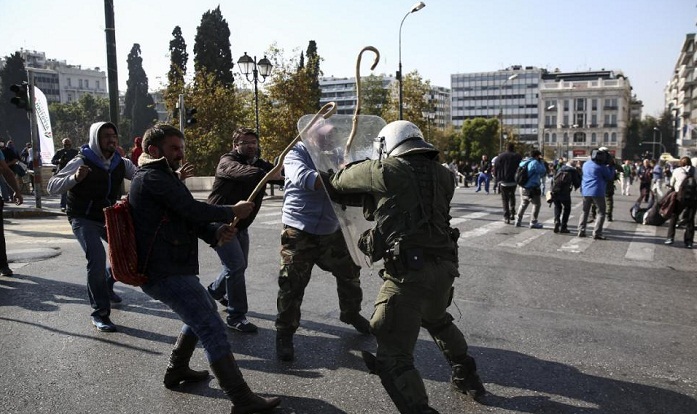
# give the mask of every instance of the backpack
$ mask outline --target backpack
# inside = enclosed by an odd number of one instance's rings
[[[515,174],[514,179],[517,184],[522,187],[526,184],[529,178],[528,174],[528,170],[527,168],[530,161],[528,160],[518,167]]]
[[[564,170],[560,170],[555,176],[553,180],[552,193],[556,194],[564,192],[570,191],[572,184],[572,176],[570,172]]]
[[[117,201],[114,205],[104,208],[104,212],[108,247],[108,257],[111,265],[111,269],[114,279],[125,284],[136,286],[141,286],[149,281],[147,276],[138,270],[138,261],[135,230],[131,212],[131,207],[127,196],[124,196],[121,200]],[[154,243],[155,237],[160,228],[159,225],[150,248],[149,254]],[[145,267],[147,267],[147,256],[146,258]],[[160,224],[165,221],[164,217]]]
[[[678,191],[678,199],[681,203],[686,204],[693,204],[697,203],[697,181],[694,176],[694,172],[692,168],[689,169],[688,175],[682,183]]]

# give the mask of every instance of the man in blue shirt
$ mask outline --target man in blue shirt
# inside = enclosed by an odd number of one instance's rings
[[[305,145],[301,142],[294,146],[284,159],[285,182],[282,215],[283,230],[281,237],[281,250],[282,266],[279,273],[279,289],[277,301],[278,312],[275,325],[277,331],[276,348],[278,358],[283,361],[290,361],[294,359],[293,336],[300,323],[300,310],[305,288],[309,284],[312,268],[316,265],[326,271],[331,272],[336,279],[341,321],[351,325],[362,334],[369,334],[371,324],[360,314],[362,298],[362,290],[360,286],[360,268],[352,260],[341,231],[338,219],[334,212],[319,175]],[[331,126],[325,125],[310,131],[308,139],[323,140]]]
[[[535,229],[539,229],[543,227],[541,223],[538,223],[538,217],[541,205],[541,190],[540,185],[541,181],[546,175],[546,168],[542,160],[542,153],[538,150],[532,150],[529,157],[520,162],[519,166],[526,166],[528,174],[528,179],[522,187],[522,202],[519,209],[515,225],[520,228],[522,224],[522,219],[529,204],[532,203],[533,207],[532,211],[532,215],[529,227]]]
[[[604,147],[592,153],[592,160],[584,163],[582,169],[582,176],[581,193],[583,197],[583,210],[579,220],[578,231],[578,237],[586,237],[586,226],[592,203],[596,205],[598,212],[597,220],[595,222],[593,233],[594,239],[601,240],[606,240],[606,237],[602,235],[602,228],[605,220],[606,212],[606,203],[605,199],[607,183],[614,179],[614,167],[610,167],[611,156],[607,151],[603,151]]]

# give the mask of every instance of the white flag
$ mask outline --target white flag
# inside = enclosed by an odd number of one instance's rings
[[[39,88],[35,86],[34,91],[36,118],[38,127],[40,148],[41,150],[40,158],[41,156],[42,165],[51,165],[51,162],[54,155],[54,145],[52,131],[49,114],[47,101],[45,95]]]

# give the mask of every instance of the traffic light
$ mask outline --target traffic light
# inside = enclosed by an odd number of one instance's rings
[[[186,109],[186,126],[190,126],[197,123],[197,119],[193,116],[197,113],[197,108],[189,108],[191,109]]]
[[[10,90],[17,96],[11,98],[10,102],[14,105],[21,109],[25,109],[27,111],[31,111],[31,106],[29,102],[28,83],[25,81],[20,84],[15,84],[10,86]]]

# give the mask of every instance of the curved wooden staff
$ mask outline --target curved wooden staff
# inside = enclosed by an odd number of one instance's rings
[[[370,70],[374,70],[379,62],[380,54],[376,48],[372,46],[366,46],[359,52],[356,63],[356,83],[357,101],[356,106],[352,120],[352,128],[345,147],[344,158],[348,156],[351,145],[357,131],[358,119],[358,115],[360,114],[361,100],[360,75],[360,66],[362,55],[365,51],[370,51],[374,52],[376,56]]]
[[[321,118],[327,119],[335,113],[337,108],[335,102],[329,102],[322,107],[309,122],[287,146],[278,157],[278,162],[262,179],[253,190],[247,201],[254,201],[259,192],[263,189],[272,176],[276,175],[283,167],[283,161],[286,155],[301,138],[301,136]],[[240,219],[236,216],[231,224],[234,227]]]

